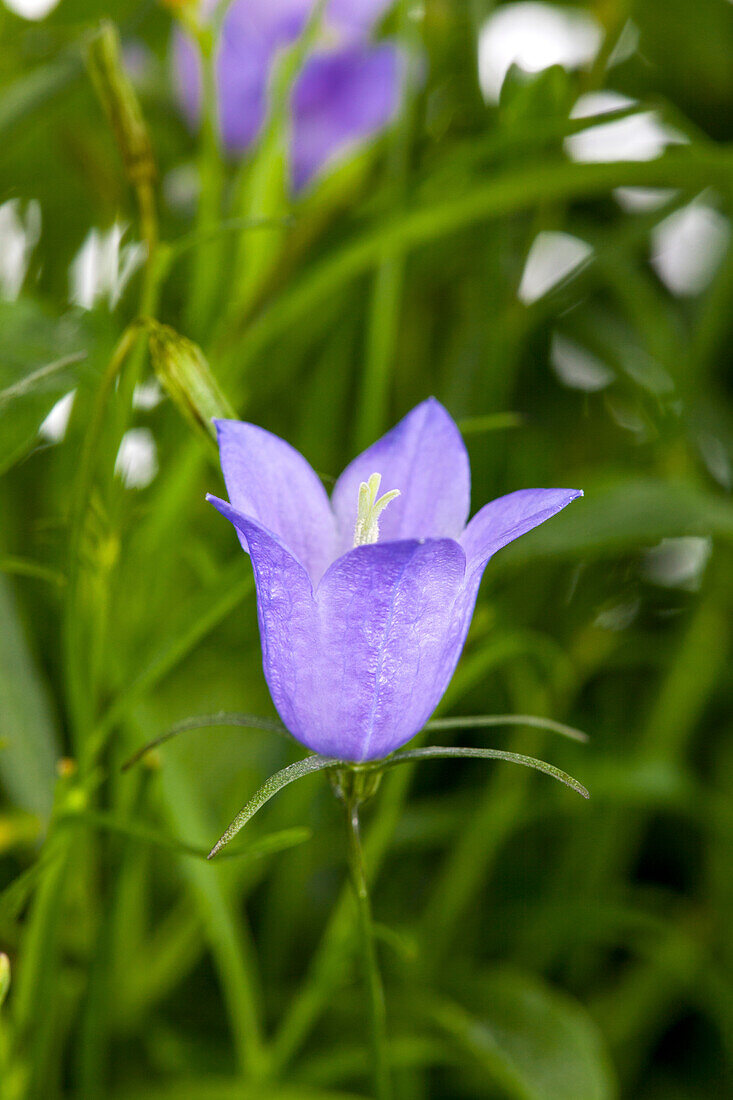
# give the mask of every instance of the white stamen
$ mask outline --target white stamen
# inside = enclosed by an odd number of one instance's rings
[[[373,473],[366,482],[362,482],[359,488],[357,517],[354,534],[354,546],[376,543],[379,537],[379,529],[378,520],[381,513],[391,501],[401,494],[397,488],[384,493],[381,497],[377,497],[381,482],[381,474]]]

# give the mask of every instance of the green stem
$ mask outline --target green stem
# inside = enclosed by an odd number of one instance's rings
[[[390,1100],[392,1094],[386,1048],[386,1017],[384,991],[376,953],[372,915],[359,828],[358,803],[357,798],[351,797],[344,802],[347,830],[348,862],[357,908],[365,978],[368,994],[373,1061],[375,1096],[376,1100]]]
[[[203,102],[199,164],[199,177],[200,191],[196,230],[205,238],[206,244],[194,250],[190,298],[187,318],[190,331],[199,339],[205,334],[215,309],[225,245],[224,239],[215,235],[214,231],[221,221],[224,195],[224,176],[218,126],[215,60],[215,36],[211,29],[198,27],[196,37],[201,59],[203,94]]]
[[[405,256],[387,241],[374,279],[367,332],[366,363],[361,381],[356,430],[357,446],[362,449],[383,432],[388,410],[392,378],[397,351],[403,295]],[[414,98],[409,89],[417,84],[411,71],[406,81],[405,101],[401,119],[392,137],[388,166],[395,197],[394,202],[396,215],[404,211],[414,116]],[[407,40],[413,36],[407,1],[402,0],[399,11],[400,35]],[[414,55],[419,56],[419,43],[415,42]]]

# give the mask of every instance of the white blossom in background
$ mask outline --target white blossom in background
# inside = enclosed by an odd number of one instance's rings
[[[173,212],[186,216],[192,215],[196,208],[200,190],[200,179],[196,165],[192,163],[185,163],[171,169],[163,176],[162,185],[163,197],[168,208]]]
[[[480,29],[478,43],[478,59],[479,81],[485,101],[497,103],[503,82],[509,67],[515,63],[528,72],[539,72],[557,63],[571,69],[588,64],[595,58],[603,37],[603,31],[598,21],[588,12],[579,8],[565,7],[539,2],[519,2],[500,6],[489,17]]]
[[[144,382],[136,384],[133,394],[132,403],[134,408],[145,411],[149,411],[157,407],[165,397],[157,378],[151,377]]]
[[[569,339],[556,331],[552,337],[550,353],[551,364],[556,375],[563,384],[570,388],[588,392],[596,392],[605,388],[615,379],[614,371],[584,347]]]
[[[697,199],[685,207],[671,214],[653,229],[651,239],[652,252],[651,263],[661,281],[675,296],[693,296],[704,290],[713,277],[726,251],[730,234],[729,222],[721,212]]]
[[[72,390],[60,398],[51,409],[39,427],[39,436],[48,443],[60,443],[65,436],[71,414],[76,393],[76,390]]]
[[[690,591],[698,590],[712,547],[711,539],[704,537],[677,537],[664,539],[646,553],[642,570],[645,577],[652,582],[660,586],[681,588]]]
[[[42,20],[59,4],[60,0],[4,0],[5,6],[13,13],[29,20]]]
[[[129,280],[138,268],[145,262],[146,246],[140,242],[121,243],[128,227],[116,222],[108,231],[91,230],[70,266],[70,297],[75,304],[90,310],[99,301],[106,300],[111,310],[115,308]]]
[[[623,118],[592,126],[565,139],[565,149],[570,159],[579,162],[645,161],[655,159],[661,155],[669,144],[687,142],[687,138],[679,131],[664,123],[655,111],[642,111]],[[578,119],[599,115],[634,105],[636,101],[614,91],[606,90],[585,94],[577,100],[571,112],[571,118]]]
[[[643,213],[652,211],[662,206],[673,198],[678,193],[675,189],[638,187],[629,186],[613,189],[614,197],[624,211],[628,213]]]
[[[152,433],[146,428],[135,428],[127,431],[122,438],[115,462],[115,472],[127,488],[142,489],[149,485],[158,473],[157,447]]]
[[[0,205],[0,298],[12,301],[18,297],[26,277],[31,255],[40,237],[41,227],[41,209],[37,201],[33,200],[28,203],[24,212],[19,199],[13,198]]]
[[[592,247],[584,241],[567,233],[556,231],[543,231],[538,234],[531,246],[522,276],[518,292],[519,299],[525,304],[529,304],[540,298],[557,284],[574,271],[590,257],[593,251]]]
[[[594,626],[604,630],[621,631],[628,628],[633,622],[637,616],[641,605],[638,598],[621,602],[599,613],[594,622]]]
[[[698,436],[697,443],[701,456],[711,476],[725,489],[729,491],[733,488],[733,472],[729,450],[719,437],[709,432],[703,432]]]

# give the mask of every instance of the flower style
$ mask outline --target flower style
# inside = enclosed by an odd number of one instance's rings
[[[441,404],[431,397],[411,411],[399,424],[349,464],[336,483],[331,500],[308,462],[286,442],[257,426],[233,420],[217,420],[220,457],[230,503],[210,495],[206,498],[234,525],[254,568],[265,677],[281,719],[296,739],[319,754],[357,763],[382,758],[405,744],[424,726],[447,688],[465,642],[483,570],[493,553],[554,515],[583,493],[568,489],[528,489],[516,491],[487,504],[468,522],[471,468],[458,427]],[[380,481],[389,491],[378,499]]]
[[[330,0],[323,12],[322,43],[307,60],[293,87],[291,102],[291,164],[293,187],[300,191],[325,166],[355,144],[379,132],[394,118],[399,106],[404,76],[403,54],[391,43],[369,44],[370,33],[393,0]],[[266,117],[269,82],[278,51],[294,43],[303,32],[314,7],[314,0],[232,0],[225,12],[217,45],[216,68],[220,128],[224,143],[235,154],[246,150],[260,134]],[[185,113],[193,123],[199,118],[201,106],[201,77],[197,55],[190,41],[180,32],[174,38],[174,70],[179,96]],[[213,12],[221,0],[203,0],[203,7]]]

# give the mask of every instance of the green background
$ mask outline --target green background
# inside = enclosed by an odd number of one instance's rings
[[[209,865],[202,857],[257,786],[299,752],[268,732],[230,728],[189,731],[125,774],[119,766],[135,748],[184,718],[223,710],[274,715],[262,674],[250,564],[203,495],[224,488],[206,431],[207,374],[192,380],[179,345],[160,366],[174,395],[148,410],[132,406],[133,385],[152,371],[142,338],[110,382],[109,366],[125,328],[142,311],[195,342],[236,413],[292,441],[326,479],[418,402],[434,393],[462,425],[472,461],[473,508],[516,487],[581,486],[586,498],[496,557],[487,571],[465,652],[439,714],[541,714],[586,730],[587,746],[530,728],[455,730],[454,742],[537,754],[574,774],[591,790],[590,802],[530,770],[482,761],[439,761],[394,769],[363,814],[397,1095],[403,1100],[518,1097],[524,1100],[707,1100],[731,1088],[733,851],[730,647],[733,597],[730,481],[733,252],[727,247],[699,292],[675,296],[650,266],[657,224],[699,195],[727,226],[733,195],[733,6],[725,0],[610,0],[588,5],[606,35],[596,64],[507,80],[499,107],[483,103],[476,74],[477,33],[493,4],[456,0],[397,5],[382,29],[405,40],[419,74],[397,125],[294,202],[284,186],[284,112],[274,108],[266,136],[246,162],[218,158],[216,142],[191,135],[176,112],[167,65],[172,13],[160,4],[64,0],[46,21],[30,24],[0,7],[0,202],[39,203],[42,225],[21,294],[0,304],[0,941],[11,960],[11,988],[0,1012],[0,1095],[9,1097],[323,1100],[371,1095],[363,997],[338,808],[324,776],[307,777],[278,796],[237,840],[237,857]],[[161,242],[114,309],[69,304],[69,267],[89,231],[126,223],[126,244],[150,234],[85,61],[101,16],[118,24],[158,170],[153,187]],[[562,149],[576,97],[606,87],[627,95],[689,139],[649,162],[574,164]],[[532,242],[542,230],[573,234],[593,247],[588,260],[530,304],[516,295]],[[113,470],[121,437],[131,426],[151,431],[160,472],[145,489],[127,488]],[[567,385],[552,366],[559,333],[608,369],[600,390]],[[48,410],[73,387],[77,392],[65,440],[53,446],[36,434]],[[613,195],[617,186],[669,188],[663,207],[629,214]],[[638,48],[611,69],[605,65],[629,18],[639,31]],[[200,170],[201,208],[188,184]]]

